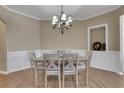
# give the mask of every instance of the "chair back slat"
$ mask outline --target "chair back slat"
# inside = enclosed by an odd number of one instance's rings
[[[45,66],[46,70],[55,70],[60,69],[60,63],[58,59],[59,59],[57,54],[50,54],[44,53]]]
[[[78,53],[67,53],[63,54],[63,60],[64,58],[63,63],[63,68],[66,69],[64,68],[69,69],[74,69],[76,64],[77,64],[78,60]]]

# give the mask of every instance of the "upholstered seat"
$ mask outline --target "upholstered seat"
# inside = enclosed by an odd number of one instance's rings
[[[85,63],[81,62],[83,63],[79,62],[77,66],[78,69],[85,69],[86,67]]]

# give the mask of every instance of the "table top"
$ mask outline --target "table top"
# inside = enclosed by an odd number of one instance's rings
[[[33,61],[37,62],[43,62],[44,60],[42,55],[41,57],[37,57],[36,60]],[[84,62],[88,60],[86,57],[80,56],[79,57],[79,61],[84,61]]]

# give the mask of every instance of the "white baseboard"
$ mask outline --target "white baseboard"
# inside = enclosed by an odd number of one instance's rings
[[[31,68],[31,66],[27,66],[29,67],[18,68],[20,69],[14,69],[10,71],[0,71],[1,74],[9,74],[10,73],[19,71]]]
[[[120,75],[124,75],[124,72],[115,72]]]
[[[0,74],[9,74],[5,71],[0,71]]]
[[[119,75],[124,75],[124,73],[122,72],[118,72],[111,69],[108,69],[95,66],[92,65],[91,67],[94,68],[107,71],[113,72]]]
[[[30,68],[31,68],[31,66],[27,66],[27,67],[20,68],[18,69],[14,69],[10,71],[7,71],[7,73],[10,73],[19,71],[24,70]]]

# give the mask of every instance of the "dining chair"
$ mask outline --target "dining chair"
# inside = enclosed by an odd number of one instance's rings
[[[78,70],[78,75],[79,73],[79,72],[85,70],[86,72],[86,82],[85,86],[89,85],[88,84],[88,78],[90,65],[92,56],[92,51],[86,51],[85,55],[83,57],[79,57],[77,68]]]
[[[76,87],[78,87],[78,71],[77,67],[78,61],[78,53],[66,53],[64,54],[63,55],[63,63],[62,68],[63,66],[62,70],[63,74],[62,72],[62,78],[63,84],[62,84],[64,88],[65,76],[70,75],[74,75],[76,80]],[[76,62],[76,63],[75,64],[75,62]]]
[[[60,63],[59,56],[56,52],[56,54],[45,54],[47,53],[43,54],[44,55],[45,65],[45,87],[47,87],[48,77],[49,76],[53,76],[51,75],[55,76],[53,75],[58,76],[58,80],[59,88],[61,87],[61,81],[60,74],[61,76],[60,67]]]
[[[92,52],[90,51],[86,51],[84,56],[79,56],[78,68],[77,66],[78,70],[80,70],[84,69],[85,71],[86,66],[84,62],[84,61],[88,61],[89,66],[90,65],[91,55],[92,57]]]
[[[28,52],[27,54],[31,64],[31,68],[32,70],[35,83],[35,86],[38,86],[38,78],[39,80],[38,75],[38,71],[40,70],[44,70],[42,71],[43,73],[43,77],[44,75],[45,65],[43,61],[44,60],[36,60],[36,57],[35,52]]]

